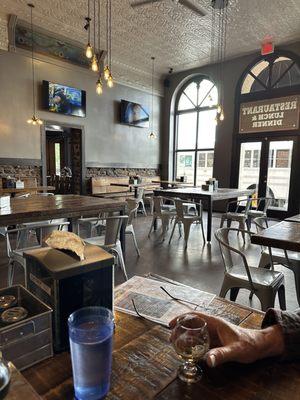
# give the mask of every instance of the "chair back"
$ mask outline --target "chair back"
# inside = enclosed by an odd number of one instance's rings
[[[128,216],[127,225],[132,225],[133,217],[134,219],[137,210],[139,206],[136,200],[134,199],[127,199],[126,202],[127,202],[127,206]]]
[[[237,247],[238,236],[237,235],[238,232],[243,232],[246,234],[251,235],[252,233],[248,231],[244,231],[234,228],[219,228],[215,233],[215,237],[219,244],[221,254],[226,272],[230,274],[231,269],[236,266],[244,266],[250,283],[252,286],[252,280],[249,268],[245,254],[239,249]]]
[[[252,199],[251,204],[251,208],[254,201],[256,201],[256,207],[254,207],[256,210],[261,211],[266,215],[267,211],[273,200],[272,198],[266,197],[260,197],[256,199]]]
[[[123,223],[126,223],[128,216],[110,216],[106,218],[106,226],[104,244],[108,246],[115,245],[116,245],[117,241],[119,238],[121,228]]]
[[[136,200],[139,201],[143,199],[145,189],[140,187],[137,189],[137,196]]]
[[[174,200],[176,209],[177,217],[178,218],[182,220],[184,217],[184,208],[183,201],[179,199],[176,199]]]
[[[156,215],[160,215],[162,214],[162,210],[163,198],[160,196],[155,196],[153,197],[154,207],[154,211]]]
[[[253,221],[255,225],[257,232],[257,233],[261,233],[266,229],[267,225],[267,218],[265,217],[258,217],[254,219],[253,220]]]

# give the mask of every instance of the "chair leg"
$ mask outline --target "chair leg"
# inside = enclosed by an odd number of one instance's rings
[[[142,206],[142,210],[144,215],[147,216],[147,215],[144,202],[145,201],[141,200],[140,203]]]
[[[184,230],[184,235],[185,245],[185,249],[187,249],[188,242],[190,231],[191,224],[186,222],[186,221],[183,222]]]
[[[134,230],[132,229],[131,233],[132,235],[134,245],[138,256],[140,256],[140,253],[137,242]]]
[[[179,233],[180,239],[182,236],[182,224],[180,221],[178,224]]]
[[[175,230],[176,226],[178,223],[179,222],[175,220],[174,224],[173,225],[172,231],[169,239],[169,244],[170,244]]]
[[[266,311],[270,308],[272,308],[274,307],[276,292],[273,292],[270,288],[269,290],[261,292],[256,292],[256,294],[259,299],[261,303],[261,305],[262,311]]]
[[[149,238],[151,233],[151,232],[154,226],[155,217],[153,216],[150,228],[148,235]]]
[[[117,243],[115,248],[114,250],[117,254],[120,265],[121,268],[125,278],[125,280],[128,280],[128,278],[125,265],[123,254],[122,250],[121,245],[120,243]]]
[[[227,293],[230,288],[229,286],[228,288],[228,286],[225,280],[224,279],[220,292],[219,297],[224,298],[225,298]]]
[[[243,221],[239,221],[239,229],[244,231],[245,229],[245,222]],[[243,239],[243,243],[245,244],[245,234],[246,233],[242,232],[241,231]]]
[[[161,222],[162,220],[162,235],[163,241],[165,240],[165,236],[168,229],[169,223],[169,218],[162,217]]]
[[[14,262],[11,260],[10,259],[8,266],[8,276],[7,281],[8,287],[12,286],[14,277]]]
[[[278,290],[278,294],[279,302],[281,310],[286,310],[286,303],[285,290],[285,286],[283,285],[281,285]]]
[[[220,228],[222,228],[226,219],[223,215],[221,218],[220,224]]]
[[[232,223],[232,220],[231,219],[227,219],[227,228],[230,228]]]
[[[295,284],[297,297],[298,303],[300,307],[300,271],[298,267],[299,266],[296,266],[293,268],[292,269],[294,273]]]
[[[202,217],[200,221],[202,233],[203,238],[203,242],[206,243],[206,239],[204,230],[203,221],[203,220]]]
[[[236,301],[237,295],[238,297],[239,289],[240,288],[231,288],[230,291],[230,300],[232,301]]]

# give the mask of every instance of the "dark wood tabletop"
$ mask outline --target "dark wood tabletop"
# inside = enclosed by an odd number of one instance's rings
[[[285,250],[300,252],[300,223],[296,222],[283,221],[264,230],[263,232],[255,234],[251,236],[251,243],[257,244],[269,247],[279,248]]]
[[[101,212],[125,211],[126,202],[119,200],[103,199],[90,196],[72,195],[64,195],[44,196],[32,195],[27,198],[11,198],[11,209],[0,209],[0,226],[5,226],[29,222],[33,222],[47,219],[62,218],[77,218],[81,216],[94,216]]]
[[[0,188],[0,195],[17,194],[37,192],[42,192],[46,191],[51,192],[56,190],[55,186],[37,186],[35,187],[28,187],[20,189],[14,188]]]
[[[176,373],[179,362],[175,352],[169,342],[170,331],[163,327],[139,318],[115,312],[116,326],[114,341],[113,366],[111,382],[111,390],[106,399],[115,400],[146,400],[150,399],[169,400],[197,400],[201,399],[210,400],[264,400],[268,399],[277,400],[300,399],[300,364],[292,363],[282,364],[275,360],[266,360],[250,365],[230,364],[211,370],[205,367],[203,380],[196,384],[188,385],[178,380]],[[71,367],[69,354],[65,352],[23,371],[25,377],[43,399],[52,400],[73,400],[73,389]],[[211,312],[225,317],[240,326],[255,329],[260,327],[263,317],[263,313],[216,297],[209,307]]]
[[[285,219],[285,221],[292,222],[296,222],[300,223],[300,214],[294,216],[292,216]]]

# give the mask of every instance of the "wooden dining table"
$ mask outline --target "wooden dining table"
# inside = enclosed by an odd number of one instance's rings
[[[110,392],[105,399],[112,400],[197,400],[201,399],[210,400],[277,400],[300,399],[300,363],[289,363],[281,364],[278,360],[270,359],[247,365],[232,363],[213,369],[209,369],[203,365],[204,371],[203,379],[196,384],[187,384],[180,381],[177,377],[177,369],[180,361],[169,341],[170,335],[170,330],[147,320],[115,311],[115,324],[113,363]],[[72,374],[69,352],[64,352],[23,371],[23,375],[43,400],[70,400],[74,398]],[[221,316],[242,327],[254,329],[260,328],[264,313],[216,297],[209,306],[210,313]]]
[[[202,190],[200,187],[181,187],[183,188],[161,189],[154,189],[154,195],[157,196],[171,197],[174,198],[176,197],[184,200],[188,200],[196,202],[203,201],[207,204],[207,241],[211,242],[212,219],[213,203],[214,201],[228,200],[244,196],[245,197],[249,197],[254,193],[254,189],[246,189],[220,188],[216,190],[211,192]]]
[[[286,221],[286,220],[273,225],[259,233],[255,234],[251,236],[251,243],[257,244],[271,248],[278,248],[284,250],[291,251],[300,252],[300,224],[297,222]]]
[[[66,195],[42,196],[34,195],[24,198],[12,198],[10,202],[10,208],[0,208],[0,226],[6,226],[52,219],[67,218],[70,222],[70,230],[77,232],[77,219],[81,217],[95,217],[102,212],[119,212],[122,216],[126,210],[126,202],[122,200],[117,200],[98,198],[90,196],[75,195]],[[123,226],[121,233],[120,238],[123,249],[125,249],[125,230]]]

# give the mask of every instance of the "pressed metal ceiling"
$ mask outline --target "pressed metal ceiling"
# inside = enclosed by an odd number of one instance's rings
[[[151,80],[151,63],[150,59],[152,55],[156,57],[156,72],[157,78],[163,74],[167,73],[170,67],[177,71],[203,65],[209,63],[211,22],[210,0],[192,0],[208,13],[205,17],[200,17],[178,4],[173,0],[166,0],[135,9],[131,8],[129,4],[135,0],[112,0],[112,54],[115,76],[119,81],[141,87],[149,87]],[[300,38],[300,0],[229,0],[229,19],[227,49],[227,57],[232,57],[250,52],[259,48],[262,40],[267,34],[273,36],[276,44],[294,41]],[[83,43],[86,43],[86,33],[83,28],[84,18],[87,14],[87,0],[35,0],[34,21],[35,25]],[[0,11],[1,15],[16,14],[20,19],[29,21],[29,11],[27,5],[28,0],[0,0]],[[105,48],[105,25],[101,24],[102,48]],[[103,17],[105,9],[105,0],[101,0]]]

